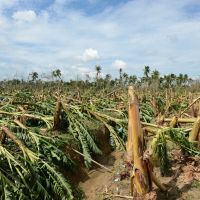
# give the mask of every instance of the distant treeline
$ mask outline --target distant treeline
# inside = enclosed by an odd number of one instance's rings
[[[119,71],[119,75],[117,78],[113,78],[109,73],[102,77],[102,70],[101,66],[95,66],[96,73],[94,77],[92,77],[87,73],[83,81],[80,79],[65,81],[62,78],[62,73],[60,69],[55,69],[57,70],[52,71],[51,75],[44,79],[39,77],[38,72],[33,72],[29,74],[29,78],[27,80],[19,79],[5,80],[0,82],[1,88],[9,85],[32,84],[37,85],[41,84],[45,85],[60,84],[65,85],[69,85],[73,86],[74,85],[79,87],[84,86],[84,87],[91,86],[101,87],[102,88],[114,86],[121,86],[134,85],[138,87],[148,87],[156,89],[168,88],[179,87],[186,87],[190,86],[196,82],[186,74],[181,73],[177,75],[173,73],[161,76],[160,72],[157,70],[151,70],[149,66],[145,66],[143,70],[143,77],[138,77],[132,74],[130,75],[125,72],[120,67]]]

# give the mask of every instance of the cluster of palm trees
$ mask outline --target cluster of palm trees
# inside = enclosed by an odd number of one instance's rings
[[[73,86],[84,86],[82,87],[89,86],[95,86],[99,88],[102,88],[114,86],[122,86],[135,85],[139,87],[148,88],[150,87],[155,89],[166,88],[179,87],[191,85],[190,84],[194,81],[190,78],[189,78],[187,74],[182,74],[176,75],[172,73],[167,75],[161,76],[160,72],[157,70],[151,70],[149,66],[144,66],[143,72],[143,76],[141,77],[137,77],[136,75],[132,74],[130,75],[125,72],[124,72],[122,68],[119,69],[119,76],[114,78],[112,78],[111,74],[106,74],[104,77],[102,74],[102,68],[100,65],[96,65],[95,68],[96,74],[94,78],[90,77],[91,76],[87,74],[85,79],[71,80],[67,82],[62,82],[65,84]],[[51,75],[49,81],[53,83],[54,81],[59,83],[62,79],[62,74],[60,69],[56,69],[51,72]],[[41,83],[38,72],[31,72],[33,73],[29,74],[30,78],[30,82],[39,83],[37,84]],[[10,82],[17,84],[21,82],[25,82],[27,81],[14,79],[6,82]]]
[[[62,76],[61,71],[60,69],[57,69],[52,71],[51,75],[53,79],[57,79],[57,78],[61,80],[61,74]],[[38,72],[31,72],[33,73],[29,74],[31,78],[31,81],[35,82],[39,77],[39,76]]]
[[[141,78],[141,82],[144,83],[148,83],[148,85],[157,83],[160,86],[167,88],[169,88],[177,86],[185,86],[191,83],[192,81],[192,79],[187,76],[189,75],[180,73],[179,75],[176,75],[172,73],[167,75],[161,76],[159,71],[157,70],[151,71],[149,66],[145,66],[144,69],[144,76]]]
[[[145,66],[143,71],[143,75],[142,77],[138,77],[135,75],[128,75],[125,71],[124,73],[122,68],[119,69],[119,78],[112,79],[111,75],[110,74],[106,74],[104,78],[100,77],[102,68],[100,67],[102,66],[95,66],[96,72],[96,82],[108,82],[112,85],[116,85],[117,84],[126,86],[132,84],[136,84],[139,86],[150,87],[148,86],[157,87],[162,87],[169,88],[179,86],[185,86],[189,85],[192,81],[193,80],[187,76],[189,75],[180,73],[179,75],[176,75],[172,73],[167,75],[161,76],[159,71],[155,69],[152,72],[149,66]]]

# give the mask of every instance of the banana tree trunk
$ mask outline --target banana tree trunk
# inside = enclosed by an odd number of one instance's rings
[[[58,100],[56,106],[54,116],[54,122],[53,129],[55,130],[59,130],[61,125],[61,120],[60,116],[61,114],[61,110],[62,106],[61,101]]]
[[[194,122],[191,134],[189,136],[189,140],[190,142],[198,140],[197,139],[197,137],[200,131],[200,117],[198,117],[196,121],[197,122]]]
[[[196,118],[178,118],[177,121],[177,123],[193,123],[198,119]],[[171,122],[173,118],[166,118],[162,121],[167,122]]]
[[[175,116],[174,116],[171,121],[169,125],[171,129],[172,128],[175,128],[177,124],[178,120],[179,119]]]
[[[6,135],[1,129],[0,131],[0,144],[4,144],[6,140]]]
[[[151,189],[152,184],[150,170],[149,172],[148,164],[143,158],[144,147],[144,143],[143,132],[141,126],[139,112],[139,107],[137,98],[135,94],[134,93],[133,87],[129,87],[129,109],[128,132],[128,136],[127,151],[129,159],[134,163],[134,167],[131,179],[131,190],[133,194],[133,187],[135,188],[137,193],[141,195],[148,193]]]

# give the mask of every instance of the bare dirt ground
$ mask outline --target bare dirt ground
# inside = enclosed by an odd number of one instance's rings
[[[159,168],[155,168],[154,170],[157,176],[161,182],[167,186],[168,190],[166,193],[162,192],[155,186],[153,186],[153,191],[144,197],[136,197],[132,198],[130,194],[130,181],[129,172],[124,161],[124,153],[116,151],[108,155],[110,156],[105,156],[98,161],[103,164],[107,167],[112,170],[112,173],[103,169],[98,168],[93,170],[89,171],[87,179],[79,183],[79,186],[85,194],[87,200],[106,200],[137,199],[141,199],[174,200],[200,200],[200,162],[199,158],[193,157],[187,157],[183,156],[180,150],[173,150],[172,153],[173,160],[172,165],[171,175],[167,177],[161,177],[159,170]]]

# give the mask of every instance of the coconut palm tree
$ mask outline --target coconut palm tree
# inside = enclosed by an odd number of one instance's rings
[[[52,71],[52,75],[54,78],[58,78],[61,79],[61,70],[59,69],[55,69],[57,70]]]
[[[105,80],[110,81],[111,79],[111,75],[110,74],[106,74],[105,79]]]
[[[151,77],[151,84],[154,89],[158,89],[158,88],[160,84],[160,74],[158,70],[154,70],[153,72],[152,70]]]
[[[133,75],[132,75],[130,76],[129,77],[129,84],[135,84],[137,81],[137,76]]]
[[[122,80],[122,73],[123,69],[121,67],[119,70],[119,81],[121,84]]]
[[[181,73],[180,72],[179,76],[176,77],[176,81],[178,86],[182,86],[184,78],[183,74]]]
[[[99,75],[100,77],[101,71],[102,69],[100,65],[96,65],[95,67],[96,71],[96,80],[99,80]]]
[[[168,88],[173,86],[177,83],[177,79],[176,75],[172,73],[173,74],[166,75],[165,74],[163,78],[164,86]]]
[[[160,76],[160,72],[158,70],[154,70],[153,72],[152,70],[151,77],[153,80],[158,80]]]
[[[37,80],[38,78],[38,73],[37,72],[33,72],[30,74],[33,82]]]
[[[149,77],[150,69],[150,67],[149,66],[145,66],[144,69],[144,75],[147,79]]]
[[[183,79],[184,85],[187,85],[188,81],[188,75],[186,74],[185,73]]]
[[[122,78],[123,76],[123,82],[125,86],[128,82],[128,78],[129,78],[127,73],[123,73]]]

